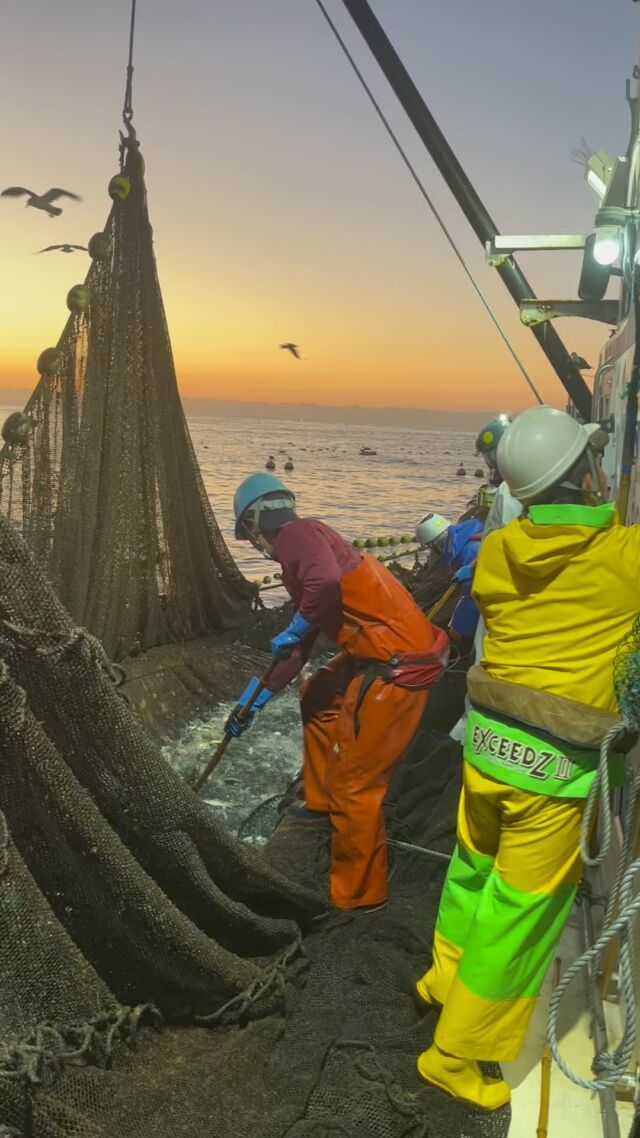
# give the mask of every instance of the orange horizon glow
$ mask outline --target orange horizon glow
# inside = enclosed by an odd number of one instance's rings
[[[274,6],[251,0],[221,8],[184,1],[183,6],[140,4],[134,101],[146,175],[157,262],[181,394],[189,398],[453,411],[520,410],[533,402],[530,390],[312,6],[286,0]],[[557,53],[543,70],[534,61],[548,51],[548,34],[532,13],[497,0],[468,8],[462,44],[456,5],[422,7],[407,0],[375,0],[374,7],[503,232],[590,232],[597,204],[570,156],[571,146],[593,118],[604,136],[596,142],[615,154],[627,143],[623,77],[634,63],[626,55],[635,6],[621,6],[608,27],[606,68],[597,4],[579,0],[584,59],[567,92],[565,59],[573,47],[576,0],[566,0],[554,23]],[[61,6],[52,22],[46,0],[22,0],[9,6],[0,79],[10,111],[2,123],[3,185],[61,186],[83,195],[53,220],[15,199],[0,199],[0,388],[34,388],[40,350],[57,342],[67,317],[65,293],[86,277],[87,254],[33,254],[52,242],[84,243],[103,226],[111,205],[105,188],[117,168],[117,136],[129,0],[89,7],[89,18],[77,19],[77,5]],[[545,401],[563,407],[566,394],[494,271],[343,12],[339,21],[477,280]],[[522,266],[540,297],[576,296],[580,256],[540,254],[522,258]],[[566,345],[596,366],[607,328],[577,320],[556,325]],[[480,49],[505,63],[476,82],[475,64]],[[47,95],[24,86],[24,59],[33,75],[47,75]],[[299,344],[304,359],[297,361],[277,346],[286,340]],[[66,60],[64,68],[50,68],[53,51]],[[453,47],[462,54],[454,76],[450,60]],[[525,35],[532,48],[525,61],[519,51]],[[33,38],[32,27],[43,25],[49,34]]]

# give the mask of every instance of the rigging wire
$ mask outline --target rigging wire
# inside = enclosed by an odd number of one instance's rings
[[[132,96],[132,84],[134,68],[133,65],[133,57],[135,26],[136,10],[137,0],[131,0],[131,13],[130,26],[129,49],[125,96],[123,110],[123,119],[126,124],[130,123],[133,117]]]
[[[315,1],[355,73],[400,156],[442,231],[500,336],[536,399],[542,405],[544,401],[510,341],[508,336],[472,273],[447,226],[427,191],[416,170],[407,155],[339,31],[326,9],[322,0]]]

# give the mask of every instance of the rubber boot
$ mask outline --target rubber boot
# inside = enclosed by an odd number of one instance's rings
[[[437,1009],[442,1007],[441,1001],[437,1000],[433,993],[428,979],[429,973],[427,973],[416,982],[414,989],[415,1002],[418,1010],[423,1011],[435,1008]]]
[[[422,1080],[453,1096],[485,1110],[495,1110],[507,1104],[511,1097],[510,1088],[504,1080],[490,1080],[483,1077],[475,1061],[448,1055],[434,1045],[420,1055],[416,1063],[419,1076]]]

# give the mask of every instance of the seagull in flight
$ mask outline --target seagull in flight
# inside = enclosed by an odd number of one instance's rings
[[[51,245],[36,252],[41,253],[58,250],[64,253],[70,254],[77,250],[84,251],[88,251],[86,246],[74,244],[64,244]]]
[[[301,358],[299,351],[298,345],[293,343],[283,343],[279,345],[280,349],[289,350],[294,357],[298,359],[302,359]]]
[[[61,208],[52,204],[56,200],[61,197],[67,197],[75,201],[83,200],[77,195],[59,188],[51,188],[43,194],[39,195],[24,187],[15,186],[6,188],[1,192],[0,197],[12,197],[27,196],[26,207],[30,206],[47,212],[51,217],[58,216],[63,212]]]

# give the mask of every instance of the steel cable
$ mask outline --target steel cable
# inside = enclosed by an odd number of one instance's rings
[[[388,120],[370,88],[335,24],[328,13],[322,0],[314,0],[334,35],[367,95],[390,138],[433,215],[500,336],[536,399],[540,405],[544,402],[490,304],[468,266],[452,235],[402,146]]]

